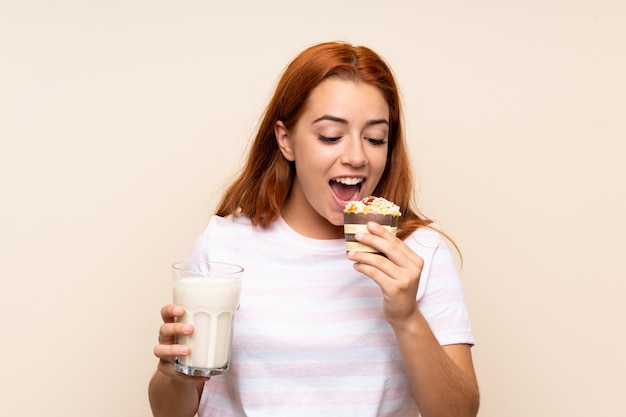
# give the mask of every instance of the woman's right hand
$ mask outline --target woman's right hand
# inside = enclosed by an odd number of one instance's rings
[[[159,343],[154,349],[154,355],[159,358],[158,370],[171,378],[199,381],[199,377],[190,377],[175,371],[174,366],[175,357],[189,355],[191,348],[187,345],[176,344],[176,336],[187,336],[192,334],[194,330],[191,324],[177,322],[176,319],[182,317],[184,313],[184,309],[174,304],[165,305],[161,310],[161,314],[163,323],[160,327],[158,339]],[[202,378],[207,380],[209,378]]]

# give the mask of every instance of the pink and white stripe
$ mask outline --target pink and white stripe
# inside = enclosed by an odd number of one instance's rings
[[[323,241],[306,238],[297,234],[281,219],[267,229],[253,228],[248,220],[213,217],[192,252],[190,258],[235,263],[245,267],[240,309],[236,318],[231,367],[226,375],[215,377],[205,384],[199,412],[200,417],[314,416],[331,415],[335,417],[414,416],[418,414],[401,357],[392,330],[382,317],[380,289],[371,279],[355,271],[345,256],[345,243],[343,239]],[[460,280],[446,244],[434,230],[420,229],[405,242],[425,260],[418,295],[419,306],[440,343],[474,343]]]

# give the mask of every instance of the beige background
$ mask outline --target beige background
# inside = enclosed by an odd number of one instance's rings
[[[238,167],[258,119],[282,69],[297,52],[314,42],[341,39],[375,48],[393,65],[402,88],[411,150],[418,173],[422,208],[456,238],[464,253],[463,277],[476,335],[475,360],[482,390],[481,417],[623,415],[625,360],[625,176],[623,143],[626,139],[626,3],[620,0],[504,1],[352,1],[320,0],[295,7],[292,1],[21,1],[1,0],[0,7],[0,173],[2,204],[0,220],[1,334],[0,404],[6,416],[149,416],[146,387],[157,362],[152,354],[159,323],[159,307],[170,300],[169,264],[184,257],[204,226],[220,191]]]

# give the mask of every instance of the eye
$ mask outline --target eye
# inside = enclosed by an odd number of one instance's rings
[[[373,145],[378,146],[383,145],[387,143],[387,140],[383,138],[383,139],[370,138],[366,137],[365,140],[366,140]]]
[[[338,141],[342,137],[331,137],[320,135],[318,135],[318,139],[323,142],[329,143],[333,143]]]

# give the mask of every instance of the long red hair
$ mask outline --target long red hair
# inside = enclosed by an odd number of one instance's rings
[[[384,197],[402,207],[402,215],[399,220],[398,235],[402,240],[419,227],[433,223],[419,214],[414,205],[413,177],[403,131],[401,105],[396,83],[390,68],[382,58],[369,48],[340,42],[329,42],[315,45],[301,52],[286,68],[267,107],[252,145],[243,171],[225,191],[215,213],[220,216],[241,215],[249,217],[254,225],[264,227],[275,221],[280,215],[294,178],[295,170],[293,164],[286,160],[279,150],[274,132],[275,123],[281,120],[288,130],[293,128],[304,109],[304,105],[310,93],[316,86],[329,77],[338,77],[342,79],[367,83],[381,90],[389,106],[389,148],[385,170],[373,194]]]

